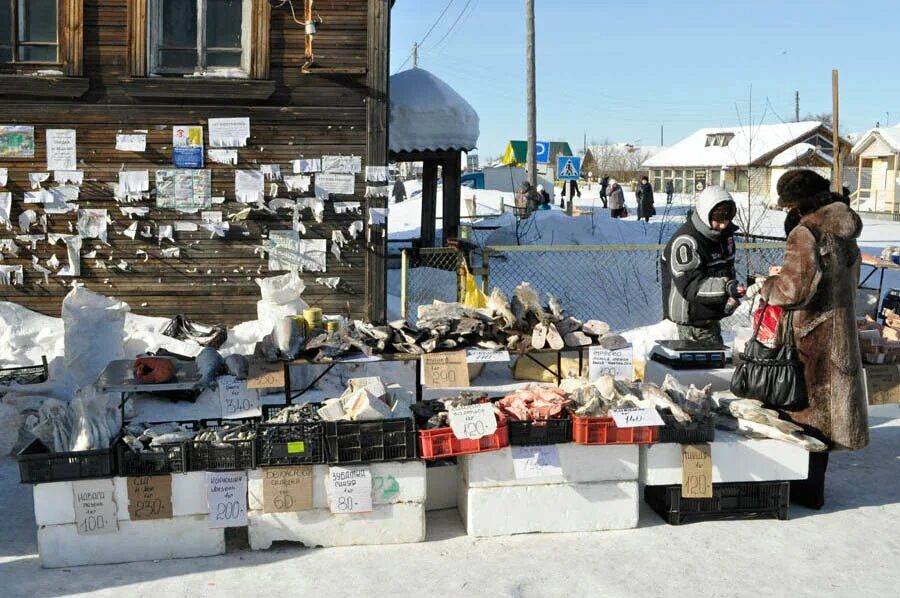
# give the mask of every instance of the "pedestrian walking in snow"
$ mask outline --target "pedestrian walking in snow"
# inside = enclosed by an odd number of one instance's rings
[[[674,186],[673,181],[670,179],[666,181],[665,187],[666,197],[666,201],[667,205],[671,205],[673,200],[674,194]]]
[[[652,185],[651,185],[647,176],[641,177],[641,183],[636,192],[638,203],[638,220],[642,219],[646,222],[649,222],[650,217],[656,214],[654,203],[654,197]]]
[[[608,204],[612,218],[623,218],[627,216],[627,210],[625,206],[625,202],[624,191],[614,178],[609,180],[609,191]]]
[[[607,190],[608,190],[610,178],[606,174],[601,178],[600,189],[600,194],[599,196],[604,208],[608,208]]]
[[[398,176],[393,186],[392,195],[395,203],[400,203],[406,199],[406,193],[404,183]]]

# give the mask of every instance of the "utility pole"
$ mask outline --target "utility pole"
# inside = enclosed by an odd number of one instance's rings
[[[799,91],[795,91],[795,122],[800,122],[800,96]]]
[[[536,131],[536,87],[535,64],[535,13],[534,0],[525,0],[526,18],[526,43],[527,93],[527,130],[528,140],[527,159],[528,179],[532,186],[536,186],[537,182],[536,149],[537,138]]]
[[[665,144],[664,143],[664,125],[660,124],[660,145],[662,148]]]
[[[832,74],[833,110],[833,164],[834,174],[833,172],[834,193],[842,194],[843,189],[841,177],[841,159],[839,129],[839,75],[837,69],[833,69]]]
[[[414,42],[413,47],[413,68],[417,68],[418,56],[418,42]]]

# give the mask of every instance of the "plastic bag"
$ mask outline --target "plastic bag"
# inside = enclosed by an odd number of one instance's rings
[[[476,309],[487,307],[488,298],[477,285],[474,277],[469,270],[467,266],[463,263],[464,275],[464,295],[461,302],[464,306]]]
[[[759,330],[757,336],[757,340],[769,348],[774,348],[777,344],[777,335],[778,325],[783,311],[783,307],[763,304],[754,311],[753,318],[753,325],[754,329],[759,325]],[[762,322],[760,324],[760,318],[762,318]]]
[[[64,299],[62,307],[62,317],[64,329],[64,363],[76,387],[80,387],[93,384],[101,373],[110,362],[124,357],[123,345],[125,340],[124,328],[126,316],[130,309],[127,303],[95,293],[82,285],[74,288]]]
[[[305,289],[305,284],[296,272],[291,272],[283,275],[267,278],[260,278],[254,279],[261,289],[262,300],[270,302],[278,305],[285,304],[298,300]]]

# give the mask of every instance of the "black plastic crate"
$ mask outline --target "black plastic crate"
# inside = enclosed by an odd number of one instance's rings
[[[400,418],[384,420],[359,422],[325,422],[325,435],[327,451],[326,457],[329,464],[362,463],[399,460],[410,460],[416,458],[416,434],[412,418]]]
[[[41,440],[35,439],[19,452],[18,459],[21,483],[39,483],[110,477],[116,475],[114,455],[112,449],[106,449],[53,453]]]
[[[266,422],[278,414],[282,410],[289,406],[285,404],[264,404],[260,406],[261,410],[261,422]]]
[[[48,381],[48,365],[46,356],[42,356],[42,363],[38,365],[6,368],[0,368],[0,385],[4,386],[14,384],[26,385],[42,383]]]
[[[674,416],[664,412],[661,416],[665,425],[659,428],[659,438],[658,442],[669,443],[680,443],[685,444],[711,442],[715,440],[715,416],[711,414],[707,417],[693,421],[686,425],[677,422]]]
[[[682,485],[646,486],[644,492],[644,500],[652,509],[671,525],[694,522],[716,520],[776,518],[782,520],[788,519],[790,482],[743,482],[713,484],[713,498],[681,498]]]
[[[158,450],[139,452],[134,451],[120,438],[114,444],[114,448],[118,475],[125,476],[142,476],[163,475],[191,471],[188,467],[188,457],[190,453],[187,442],[181,442],[164,445]]]
[[[515,446],[544,445],[572,442],[572,421],[569,417],[562,419],[534,420],[526,420],[520,421],[509,419],[509,444]]]
[[[255,466],[261,466],[318,464],[325,463],[325,453],[324,427],[322,422],[310,422],[308,423],[263,423],[257,424],[256,453]]]
[[[213,444],[213,442],[193,440],[186,443],[189,449],[188,464],[188,471],[229,471],[255,468],[254,455],[256,438],[244,440],[234,440]],[[207,430],[223,428],[228,423],[217,420],[213,422],[203,422],[199,434]],[[236,423],[247,423],[245,422],[232,422]]]

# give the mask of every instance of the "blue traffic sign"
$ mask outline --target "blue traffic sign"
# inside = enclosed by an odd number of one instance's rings
[[[541,164],[548,164],[550,157],[550,142],[538,141],[536,144],[536,152],[535,150],[536,163]]]
[[[557,180],[579,180],[581,173],[581,158],[574,156],[558,156],[557,161],[557,172],[556,176]]]

